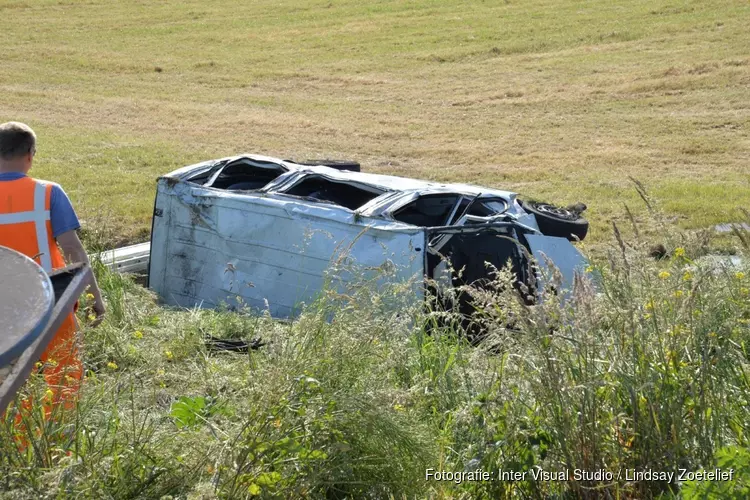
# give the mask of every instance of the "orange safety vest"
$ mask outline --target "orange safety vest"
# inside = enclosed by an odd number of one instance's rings
[[[0,245],[8,247],[33,258],[48,273],[65,266],[65,262],[52,233],[50,207],[52,184],[26,177],[10,181],[0,181]],[[76,317],[71,313],[64,321],[41,357],[44,367],[43,372],[47,383],[53,390],[55,400],[66,399],[66,407],[77,392],[82,373],[82,365],[79,352]]]

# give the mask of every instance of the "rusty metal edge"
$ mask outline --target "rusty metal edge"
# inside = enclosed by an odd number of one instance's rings
[[[76,271],[75,275],[61,297],[56,303],[53,309],[51,318],[48,323],[45,330],[38,338],[17,360],[10,373],[0,385],[0,414],[5,411],[8,405],[15,397],[16,393],[25,382],[33,367],[52,339],[65,318],[72,312],[74,304],[84,290],[88,276],[92,273],[91,267],[87,264],[76,264],[57,271]]]

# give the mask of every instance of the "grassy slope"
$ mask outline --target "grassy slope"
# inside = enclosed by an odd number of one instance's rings
[[[747,182],[750,62],[745,3],[596,3],[453,4],[445,2],[319,3],[268,2],[239,6],[229,3],[1,3],[0,40],[5,48],[0,76],[0,119],[28,120],[41,135],[38,175],[64,183],[90,225],[113,218],[124,239],[147,237],[154,176],[190,162],[245,150],[290,157],[316,155],[358,157],[368,170],[506,186],[555,201],[586,200],[597,227],[622,216],[622,202],[634,199],[626,176],[638,176],[692,227],[726,220],[750,198]],[[530,467],[598,469],[712,467],[724,446],[745,452],[750,428],[747,342],[750,317],[750,275],[691,267],[701,245],[671,234],[671,246],[685,246],[688,255],[661,262],[643,260],[644,248],[618,250],[604,271],[606,295],[586,299],[579,315],[564,321],[564,336],[546,335],[561,316],[555,309],[531,312],[522,334],[506,336],[497,317],[493,329],[502,337],[503,355],[457,343],[451,331],[427,336],[384,307],[394,297],[361,296],[312,306],[300,321],[282,324],[266,318],[208,311],[186,313],[162,308],[126,277],[99,273],[110,310],[101,328],[85,331],[88,377],[78,414],[39,431],[28,423],[32,450],[19,454],[7,432],[20,432],[16,426],[0,423],[0,498],[39,498],[44,496],[238,498],[255,494],[291,497],[417,495],[452,499],[582,492],[575,483],[428,483],[419,481],[426,467],[458,471],[477,463],[488,470]],[[210,355],[201,342],[203,334],[249,338],[260,335],[270,344],[252,355]],[[647,498],[669,488],[664,483],[594,485],[624,497]],[[202,397],[213,397],[220,409],[180,413],[180,408]],[[727,488],[750,487],[750,476],[740,482],[707,485]],[[178,429],[181,417],[194,422]]]
[[[622,203],[634,201],[627,176],[641,178],[689,228],[735,219],[736,207],[750,204],[748,177],[750,109],[750,37],[746,32],[750,8],[746,2],[559,2],[548,0],[521,2],[348,1],[162,2],[1,1],[0,44],[4,47],[0,83],[0,118],[28,121],[41,134],[36,175],[63,183],[86,220],[113,219],[121,240],[147,239],[155,176],[191,162],[248,150],[292,158],[319,155],[359,159],[369,171],[502,186],[556,202],[586,201],[597,229],[623,214]]]
[[[480,292],[478,319],[486,322],[495,350],[457,341],[455,328],[434,328],[426,335],[419,310],[391,307],[407,298],[402,284],[381,289],[354,285],[346,296],[328,292],[296,321],[281,323],[268,317],[210,310],[180,311],[158,307],[149,293],[126,277],[98,269],[109,310],[107,320],[96,329],[84,328],[87,377],[77,411],[41,426],[39,406],[22,427],[0,418],[0,499],[81,498],[182,498],[191,500],[260,498],[672,498],[679,488],[683,498],[750,498],[750,354],[750,268],[723,270],[691,260],[701,253],[701,242],[675,232],[669,226],[661,228],[671,243],[685,248],[664,262],[646,258],[642,244],[615,250],[601,272],[600,294],[578,293],[575,308],[559,308],[553,295],[536,308],[522,308],[504,278],[494,292]],[[569,481],[463,481],[425,481],[425,470],[462,471],[478,467],[486,471],[571,470],[622,472],[615,480]],[[733,481],[675,483],[627,480],[624,470],[712,470],[715,465],[736,471]],[[210,353],[202,343],[205,333],[220,337],[263,338],[267,345],[249,354]],[[37,380],[25,386],[39,405],[47,388]],[[29,447],[19,452],[12,435],[22,435]],[[515,318],[517,330],[505,330],[508,318]]]

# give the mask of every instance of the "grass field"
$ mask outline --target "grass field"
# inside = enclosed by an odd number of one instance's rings
[[[280,321],[248,309],[182,310],[166,307],[130,277],[112,273],[94,262],[107,307],[107,317],[97,329],[88,326],[85,295],[80,307],[86,375],[76,409],[44,419],[42,403],[55,394],[34,374],[7,413],[0,415],[0,499],[127,498],[204,500],[246,498],[487,498],[747,499],[750,491],[750,232],[741,230],[719,242],[694,229],[750,217],[739,210],[750,206],[750,6],[747,2],[605,1],[408,1],[106,2],[0,1],[0,119],[30,123],[40,135],[35,175],[63,184],[83,217],[88,250],[148,239],[156,176],[186,164],[241,152],[258,152],[287,158],[332,157],[357,159],[369,171],[500,186],[554,202],[586,201],[594,228],[583,245],[598,285],[581,278],[574,301],[561,304],[552,292],[537,306],[521,305],[506,273],[498,275],[496,286],[470,290],[487,338],[477,346],[468,343],[456,316],[404,304],[404,284],[357,283],[344,294],[326,289],[292,321]],[[734,469],[733,481],[630,481],[626,471],[713,471]],[[237,339],[262,338],[266,345],[246,353],[213,352],[205,343],[206,336]],[[533,480],[531,471],[576,471],[621,473],[615,479]],[[437,481],[426,478],[427,469],[460,473],[480,469],[494,473],[491,481]],[[720,247],[740,254],[738,267],[722,267],[704,255]],[[646,209],[629,177],[640,179],[657,202]],[[646,256],[656,237],[670,250],[662,261]],[[499,469],[530,474],[522,481],[497,481]],[[620,221],[621,235],[607,226]],[[636,216],[626,221],[626,203]]]
[[[22,120],[32,125],[41,136],[35,175],[62,183],[90,227],[104,220],[118,231],[114,243],[147,239],[156,176],[192,162],[244,152],[257,152],[289,158],[337,157],[358,159],[368,171],[501,186],[553,202],[586,201],[594,227],[590,238],[599,242],[608,221],[623,217],[623,205],[636,199],[627,176],[640,178],[685,227],[695,228],[737,219],[736,208],[750,205],[750,36],[747,29],[750,5],[740,1],[525,2],[383,1],[300,0],[229,2],[2,1],[0,120]]]
[[[34,375],[6,417],[0,416],[0,499],[120,498],[169,499],[317,498],[554,499],[750,499],[750,266],[750,232],[744,232],[744,266],[727,270],[697,259],[703,249],[700,240],[667,226],[661,228],[674,256],[659,262],[645,257],[644,243],[629,239],[596,268],[602,274],[597,295],[585,282],[572,304],[560,304],[552,293],[535,308],[521,305],[505,274],[498,277],[497,287],[478,291],[476,320],[484,322],[488,336],[482,345],[469,345],[452,316],[403,304],[408,283],[376,287],[360,282],[343,294],[328,289],[294,321],[280,322],[248,310],[179,310],[160,307],[152,295],[127,277],[96,268],[109,311],[106,321],[95,329],[84,327],[86,377],[76,411],[62,413],[59,406],[46,421],[40,403],[50,396],[42,378]],[[635,472],[715,471],[734,471],[731,480],[631,480]],[[205,343],[205,336],[264,340],[265,345],[246,354],[212,351]],[[435,480],[435,472],[475,472],[478,468],[493,475],[488,479]],[[570,480],[536,480],[531,473],[540,469],[552,473],[569,472]],[[526,473],[522,481],[499,480],[498,470]],[[31,411],[17,413],[23,399],[31,397]],[[613,474],[611,478],[593,476],[598,470]],[[575,470],[591,474],[575,478]]]

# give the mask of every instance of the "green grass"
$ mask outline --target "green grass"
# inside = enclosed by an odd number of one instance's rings
[[[615,498],[746,498],[750,488],[748,436],[750,432],[750,267],[725,269],[701,260],[705,241],[657,223],[674,256],[661,262],[644,257],[646,242],[635,238],[605,246],[608,256],[590,270],[599,276],[599,293],[593,293],[587,280],[581,283],[575,303],[562,304],[551,295],[538,307],[522,306],[501,272],[497,289],[468,291],[477,297],[475,320],[484,323],[488,336],[480,346],[467,344],[453,315],[438,311],[426,312],[403,301],[411,284],[352,287],[347,296],[326,291],[294,321],[280,322],[247,310],[176,310],[159,307],[150,293],[123,276],[96,267],[110,313],[101,327],[84,329],[87,375],[77,410],[43,422],[38,405],[47,387],[33,378],[19,398],[32,393],[36,404],[24,427],[13,426],[14,409],[0,425],[0,498],[263,498],[576,498],[605,495]],[[479,467],[486,471],[576,470],[622,472],[616,480],[542,481],[426,481],[425,470],[469,472]],[[735,469],[733,482],[675,482],[626,481],[625,470],[712,470],[716,466]],[[203,342],[205,334],[226,338],[263,338],[267,345],[247,354],[210,352]],[[16,435],[24,436],[28,447],[20,451],[13,443]],[[749,247],[738,240],[737,250],[747,258]]]
[[[679,216],[682,227],[697,228],[737,219],[736,207],[750,203],[748,184],[750,40],[746,27],[750,6],[741,1],[505,2],[296,0],[237,2],[0,1],[6,21],[0,33],[4,54],[0,85],[0,119],[28,121],[41,135],[35,175],[62,183],[85,219],[98,220],[104,213],[117,227],[116,243],[147,239],[156,176],[191,162],[243,152],[258,152],[285,157],[333,156],[360,160],[367,171],[500,186],[558,203],[584,201],[590,206],[591,240],[602,242],[609,221],[623,218],[623,204],[635,202],[627,177],[638,177]]]
[[[501,186],[554,202],[586,201],[594,225],[584,249],[596,256],[594,267],[601,274],[600,295],[584,290],[574,309],[550,300],[538,308],[523,307],[507,292],[476,292],[483,305],[476,316],[491,333],[485,345],[470,346],[447,315],[401,307],[403,287],[355,288],[348,297],[327,292],[295,321],[281,322],[246,311],[188,311],[164,308],[132,279],[96,268],[109,311],[100,328],[84,328],[87,375],[78,410],[44,423],[37,407],[22,429],[11,424],[13,411],[0,424],[0,498],[323,498],[568,498],[608,496],[615,498],[748,498],[750,269],[717,269],[698,258],[717,244],[690,230],[741,218],[738,208],[748,207],[750,40],[746,2],[487,2],[411,1],[103,2],[1,1],[3,69],[0,73],[0,120],[25,120],[37,130],[40,141],[34,174],[63,184],[84,220],[84,238],[91,249],[148,239],[156,176],[189,163],[246,151],[296,158],[322,156],[358,159],[367,171]],[[609,482],[427,482],[424,470],[544,470],[709,469],[717,465],[736,468],[737,481],[684,484]],[[248,339],[261,336],[268,345],[249,354],[211,353],[202,342],[205,335]],[[672,218],[644,209],[629,177],[640,179]],[[657,238],[676,254],[660,263],[645,257],[649,244]],[[748,257],[748,234],[744,243],[725,239],[721,245]],[[46,387],[34,378],[25,388],[41,401]],[[11,438],[24,433],[29,446],[19,451]],[[624,233],[619,244],[611,234],[611,221]],[[637,235],[623,206],[633,210]]]

